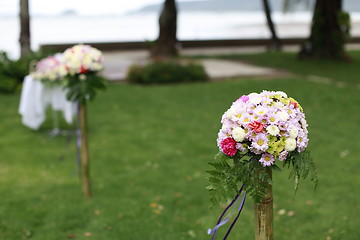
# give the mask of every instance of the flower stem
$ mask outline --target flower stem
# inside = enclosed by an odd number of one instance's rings
[[[79,103],[79,120],[81,136],[81,171],[82,189],[84,196],[88,198],[92,196],[91,189],[90,181],[89,164],[89,155],[88,146],[87,125],[87,108],[86,103]]]

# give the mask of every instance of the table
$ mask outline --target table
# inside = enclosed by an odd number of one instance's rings
[[[22,123],[26,126],[32,129],[36,130],[40,128],[41,124],[45,121],[46,115],[46,111],[47,107],[51,106],[54,111],[62,111],[65,120],[68,124],[72,124],[74,117],[76,113],[76,104],[66,99],[66,90],[64,90],[62,86],[48,86],[40,81],[36,80],[31,76],[29,75],[24,78],[23,86],[21,94],[19,108],[19,112],[22,117]]]

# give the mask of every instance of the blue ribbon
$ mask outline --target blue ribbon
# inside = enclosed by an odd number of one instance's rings
[[[214,240],[216,237],[217,230],[222,226],[229,222],[232,216],[237,212],[237,214],[235,218],[231,224],[228,230],[223,239],[224,240],[226,240],[239,217],[245,203],[246,197],[246,191],[244,191],[243,196],[240,201],[240,196],[242,192],[245,185],[246,184],[243,184],[240,189],[239,191],[232,201],[225,209],[221,215],[217,222],[217,225],[212,229],[208,229],[208,233],[209,235],[213,235],[211,239],[212,240]],[[232,206],[233,209],[225,216],[227,212]]]

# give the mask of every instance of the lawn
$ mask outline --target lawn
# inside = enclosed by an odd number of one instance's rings
[[[353,240],[360,239],[360,195],[359,148],[360,98],[358,84],[360,52],[353,52],[353,63],[345,64],[340,63],[296,62],[292,54],[267,54],[235,56],[255,63],[283,68],[298,74],[280,79],[235,79],[213,83],[187,84],[146,87],[122,84],[112,84],[89,105],[90,156],[93,193],[93,199],[83,199],[75,162],[75,138],[66,147],[67,137],[50,138],[46,133],[52,126],[50,117],[38,132],[23,127],[18,113],[19,95],[0,95],[0,240],[32,239],[37,240],[78,239],[115,240],[119,239],[134,240],[144,239],[155,240],[209,239],[206,233],[207,229],[213,227],[224,206],[210,209],[206,188],[209,165],[217,151],[216,140],[222,114],[240,95],[265,89],[285,91],[300,102],[305,110],[310,130],[310,151],[318,167],[319,183],[317,191],[308,179],[302,182],[295,197],[292,182],[288,177],[287,169],[274,174],[275,221],[275,239],[280,240],[317,239]],[[228,239],[254,239],[253,204],[249,198],[237,225]],[[315,75],[346,83],[342,85],[309,81],[307,75]]]

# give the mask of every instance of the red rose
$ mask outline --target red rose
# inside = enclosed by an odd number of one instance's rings
[[[250,122],[249,127],[257,133],[259,133],[263,131],[264,130],[264,126],[261,122],[255,121],[251,123]]]
[[[235,155],[237,151],[236,146],[236,141],[230,137],[223,140],[222,141],[220,145],[221,145],[221,150],[222,148],[223,153],[229,156],[233,156]]]
[[[80,69],[80,73],[83,74],[85,74],[89,72],[89,70],[85,68],[84,68],[83,64]]]

